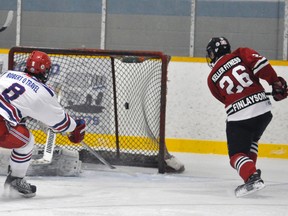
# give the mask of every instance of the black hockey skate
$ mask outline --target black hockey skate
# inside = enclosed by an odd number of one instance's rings
[[[11,176],[11,173],[9,173],[4,184],[4,189],[12,193],[17,192],[21,195],[27,198],[34,197],[36,194],[36,186],[28,183],[26,181],[24,178],[15,177]]]
[[[254,174],[249,177],[248,181],[244,184],[239,186],[235,189],[235,193],[236,197],[240,197],[245,196],[249,194],[253,193],[264,188],[265,186],[264,182],[261,178],[261,170],[258,169]]]

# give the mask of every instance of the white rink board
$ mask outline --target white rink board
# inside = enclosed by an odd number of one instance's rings
[[[216,99],[211,94],[207,85],[207,77],[210,71],[210,69],[206,63],[178,62],[171,62],[169,66],[168,77],[168,87],[166,121],[166,138],[177,138],[201,140],[215,140],[226,141],[225,128],[226,113],[223,105]],[[263,143],[288,144],[288,138],[287,134],[288,128],[288,99],[283,101],[276,102],[272,99],[271,100],[273,107],[272,114],[273,112],[274,117],[271,123],[262,137],[261,142]],[[288,81],[288,67],[282,66],[273,66],[277,73]],[[271,90],[267,84],[264,85],[269,93]]]

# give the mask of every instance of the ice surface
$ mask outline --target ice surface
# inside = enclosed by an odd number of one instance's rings
[[[246,215],[261,216],[281,216],[288,215],[288,201],[287,197],[288,187],[288,177],[287,172],[288,160],[259,158],[258,166],[262,171],[262,177],[266,185],[265,189],[244,198],[235,198],[234,189],[239,185],[243,183],[236,171],[231,168],[227,156],[215,155],[174,153],[174,155],[185,164],[186,170],[183,174],[158,174],[157,169],[117,166],[117,170],[112,170],[101,165],[90,166],[82,172],[80,177],[27,177],[28,182],[37,185],[37,196],[29,199],[21,198],[15,198],[11,199],[0,197],[0,215],[23,216],[93,216],[194,216],[242,216]],[[0,176],[0,184],[4,184],[5,176]],[[0,192],[2,195],[4,190],[0,188]]]

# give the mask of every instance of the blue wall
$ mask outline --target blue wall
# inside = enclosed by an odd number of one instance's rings
[[[107,0],[106,48],[113,49],[124,49],[147,50],[153,49],[163,51],[170,55],[188,56],[190,44],[191,10],[191,0]],[[257,1],[197,0],[196,5],[195,44],[194,50],[195,56],[203,57],[205,46],[211,36],[226,36],[237,46],[244,43],[258,50],[269,58],[281,59],[282,55],[283,35],[284,0]],[[22,13],[21,44],[25,45],[73,47],[83,47],[99,48],[100,44],[101,18],[101,8],[102,0],[51,0],[47,1],[35,0],[22,0]],[[16,25],[15,17],[11,27],[0,35],[0,47],[7,48],[15,45]],[[16,10],[18,0],[0,0],[0,18],[4,20],[8,10]],[[262,42],[269,41],[268,46]],[[79,29],[79,25],[84,28]]]

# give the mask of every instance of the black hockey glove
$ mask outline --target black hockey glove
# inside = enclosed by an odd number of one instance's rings
[[[279,81],[278,81],[274,83],[273,82],[272,89],[272,94],[275,101],[280,101],[286,98],[287,98],[287,84],[283,77],[278,77]]]

